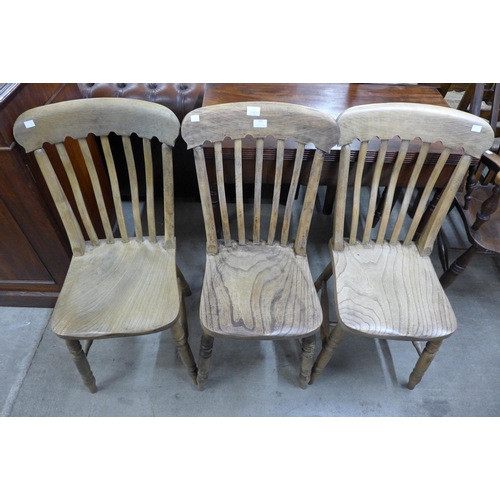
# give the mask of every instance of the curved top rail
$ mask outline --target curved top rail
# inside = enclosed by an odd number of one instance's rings
[[[356,139],[363,141],[370,140],[378,136],[382,141],[398,136],[403,140],[412,140],[418,137],[424,142],[432,143],[440,141],[444,146],[452,149],[463,148],[465,153],[475,157],[480,157],[484,151],[491,147],[494,139],[494,133],[487,121],[469,113],[446,107],[423,104],[409,103],[381,103],[355,106],[344,111],[337,119],[341,132],[340,145],[344,146],[351,143]]]
[[[192,111],[185,117],[182,123],[181,133],[189,148],[200,146],[206,141],[219,142],[229,137],[235,140],[244,138],[249,135],[255,138],[271,136],[278,140],[294,139],[298,142],[305,144],[313,143],[318,148],[324,151],[328,151],[338,143],[340,132],[335,119],[326,113],[304,106],[294,104],[277,102],[239,102],[202,107]]]
[[[19,116],[14,125],[13,133],[17,142],[30,152],[40,148],[46,142],[53,144],[62,143],[67,136],[76,139],[84,138],[90,133],[100,136],[107,135],[111,132],[124,136],[130,136],[133,132],[142,138],[156,137],[162,142],[172,147],[179,134],[180,125],[178,119],[172,111],[164,106],[146,101],[131,99],[109,98],[91,98],[89,99],[80,99],[51,104],[27,110]]]

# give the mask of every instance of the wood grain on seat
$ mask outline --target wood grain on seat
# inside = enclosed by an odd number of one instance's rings
[[[311,294],[313,283],[306,256],[296,256],[291,246],[250,244],[242,246],[235,245],[227,247],[222,246],[216,255],[207,255],[206,268],[201,301],[200,314],[204,328],[212,335],[252,339],[285,338],[298,338],[309,335],[320,328],[322,315],[317,294]]]

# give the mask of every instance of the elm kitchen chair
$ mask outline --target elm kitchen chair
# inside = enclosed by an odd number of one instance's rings
[[[451,305],[439,281],[429,256],[438,232],[473,157],[479,158],[493,143],[493,132],[486,120],[461,111],[437,106],[403,103],[361,105],[348,109],[337,118],[341,132],[341,154],[335,203],[333,236],[330,241],[331,262],[315,283],[317,289],[327,293],[326,281],[333,275],[334,302],[338,321],[324,341],[322,349],[314,364],[310,384],[319,376],[346,332],[382,339],[411,340],[420,355],[407,384],[411,390],[419,383],[443,341],[457,329],[457,322]],[[397,158],[393,162],[381,217],[375,227],[373,223],[379,196],[379,185],[389,140],[401,142]],[[456,165],[449,174],[440,198],[430,216],[425,215],[436,180],[446,172],[445,165],[452,152],[458,155]],[[440,140],[443,149],[434,168],[426,172],[425,159],[432,145]],[[365,162],[368,142],[376,137],[379,145],[377,160],[371,173]],[[399,203],[394,203],[400,176],[405,179],[406,187]],[[357,162],[350,162],[351,145],[360,140]],[[419,178],[424,172],[428,179],[422,193],[415,189]],[[362,193],[362,178],[372,178],[367,194]],[[328,315],[328,300],[322,299],[324,314]]]
[[[141,335],[170,329],[181,358],[192,380],[196,383],[196,365],[187,340],[187,326],[181,282],[181,273],[176,268],[172,166],[172,147],[179,133],[180,123],[171,110],[158,104],[130,99],[96,98],[64,102],[31,109],[20,115],[14,126],[14,136],[27,152],[33,152],[46,181],[67,233],[73,254],[67,275],[50,320],[50,327],[60,338],[64,339],[83,380],[90,392],[96,392],[97,386],[87,358],[89,349],[94,339]],[[76,172],[63,141],[68,137],[76,139],[85,161],[105,233],[105,239],[100,239],[90,218]],[[96,172],[97,158],[92,155],[88,141],[92,140],[100,142],[107,169],[120,237],[115,237],[103,195],[103,184]],[[160,170],[163,180],[163,205],[164,231],[157,232],[154,193],[152,144],[156,136],[161,152]],[[129,175],[135,233],[128,234],[117,176],[118,167],[127,168]],[[73,210],[44,146],[45,142],[55,146],[70,184],[77,210]],[[137,178],[136,159],[143,156],[145,165],[147,226],[142,228]],[[115,165],[116,150],[112,153],[109,136],[120,136],[127,165]],[[139,136],[139,152],[133,150],[131,138],[132,134]],[[81,340],[87,341],[82,349]]]
[[[198,364],[198,389],[203,390],[207,380],[214,338],[254,339],[261,340],[301,339],[301,364],[299,378],[300,386],[305,389],[308,385],[314,354],[315,336],[322,322],[322,313],[308,264],[306,246],[324,154],[337,144],[339,132],[336,122],[331,116],[310,108],[292,104],[268,102],[253,102],[214,105],[192,110],[182,122],[181,135],[194,152],[206,234],[206,264],[200,304],[200,318],[202,334]],[[222,238],[218,241],[204,150],[207,140],[214,149],[216,177],[222,227]],[[270,215],[266,218],[262,196],[263,163],[275,154],[273,195]],[[253,203],[243,203],[243,159],[252,156],[247,151],[255,147],[254,186]],[[303,200],[295,197],[306,146],[312,143],[315,147],[311,170]],[[235,216],[232,205],[228,205],[224,182],[224,174],[234,174],[236,194]],[[289,146],[296,151],[290,173],[283,168],[285,151],[290,152]],[[288,194],[283,213],[279,215],[280,195],[285,177]],[[223,159],[223,150],[234,152],[234,163]],[[245,224],[245,207],[251,212],[247,215],[248,229]],[[292,221],[294,206],[299,206]],[[291,234],[295,232],[295,241],[291,241]],[[296,219],[299,224],[294,232]]]

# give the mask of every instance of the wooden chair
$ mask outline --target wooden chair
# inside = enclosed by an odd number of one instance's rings
[[[93,339],[142,335],[170,328],[181,358],[192,380],[196,383],[196,365],[187,340],[187,327],[183,295],[180,289],[182,275],[177,278],[174,227],[172,164],[171,149],[179,132],[179,121],[170,110],[158,104],[129,99],[96,98],[70,101],[31,109],[20,115],[14,126],[14,136],[27,152],[33,151],[64,224],[73,254],[67,275],[50,320],[50,327],[58,336],[64,339],[85,384],[92,393],[98,390],[87,357]],[[63,141],[68,137],[75,139],[85,160],[105,232],[105,239],[99,239],[96,230],[89,217],[78,178],[82,174],[75,170]],[[108,138],[113,133],[122,138],[130,181],[135,232],[131,235],[127,229],[117,176],[117,168]],[[164,236],[157,231],[153,192],[153,166],[151,148],[154,141],[162,150],[164,195]],[[86,140],[100,141],[108,172],[120,238],[116,236],[102,194],[104,181],[96,176],[95,159]],[[45,143],[54,144],[66,173],[77,209],[73,210],[44,148]],[[147,189],[146,203],[147,229],[142,226],[137,184],[136,162],[141,155],[144,159]],[[133,133],[142,139],[142,152],[133,151],[130,138]],[[88,341],[82,350],[81,340]]]
[[[500,213],[497,209],[500,201],[500,156],[490,151],[486,151],[482,156],[478,166],[470,169],[465,189],[458,192],[455,198],[454,205],[462,219],[467,236],[471,246],[461,253],[455,261],[449,264],[448,257],[448,249],[441,239],[440,256],[444,271],[440,278],[441,285],[446,289],[454,283],[457,277],[465,271],[478,251],[500,254]]]
[[[435,239],[455,194],[473,157],[479,157],[493,142],[493,131],[486,121],[464,112],[442,107],[404,103],[358,106],[347,110],[339,116],[341,155],[335,204],[333,237],[330,241],[331,263],[314,284],[327,293],[326,282],[333,273],[337,324],[327,336],[313,368],[311,383],[320,375],[346,331],[373,338],[407,340],[414,342],[419,358],[408,382],[408,388],[412,389],[418,384],[444,339],[456,331],[457,323],[453,310],[440,284],[429,256]],[[399,154],[393,163],[380,221],[373,227],[381,177],[388,141],[396,136],[401,140]],[[442,141],[442,152],[421,194],[415,189],[431,144]],[[452,150],[459,158],[442,191],[440,198],[430,216],[426,210],[438,178],[446,172],[444,168]],[[368,144],[376,136],[380,141],[377,160],[371,172],[367,171],[365,161]],[[409,178],[400,199],[396,204],[395,195],[400,177]],[[357,162],[350,163],[351,145],[357,138],[360,142]],[[361,187],[363,178],[371,176],[371,186],[366,194]],[[406,153],[420,143],[416,159]],[[324,314],[328,318],[328,300],[323,298]],[[426,342],[425,349],[421,349],[421,341]]]
[[[200,108],[187,115],[182,124],[182,136],[194,153],[207,239],[205,273],[201,296],[200,315],[202,335],[198,365],[198,389],[203,389],[207,379],[214,337],[257,340],[302,339],[302,357],[299,380],[302,388],[307,388],[314,354],[315,335],[322,321],[321,309],[310,272],[306,252],[306,245],[324,154],[337,143],[339,135],[338,125],[331,116],[306,107],[283,103],[254,102],[217,105]],[[203,145],[208,140],[214,149],[223,238],[217,240]],[[245,209],[243,201],[242,162],[249,147],[256,148],[255,159],[253,212],[247,218],[250,227],[245,228]],[[276,159],[274,190],[269,220],[263,215],[265,206],[261,204],[262,170],[263,159],[272,151]],[[237,225],[236,234],[231,232],[231,208],[226,201],[224,182],[225,171],[231,168],[222,161],[222,147],[234,148],[234,172],[236,192],[235,215],[232,219],[233,225]],[[285,173],[283,167],[285,144],[288,138],[294,138],[296,151],[288,198],[282,214],[279,213],[280,190]],[[301,210],[295,210],[297,203],[295,199],[305,146],[312,143],[317,147]],[[299,218],[293,243],[291,238],[295,225],[293,217]],[[261,236],[261,226],[268,229],[264,240]]]
[[[440,234],[439,243],[440,257],[444,272],[439,280],[444,288],[451,286],[459,275],[463,273],[470,264],[474,255],[479,251],[500,253],[500,215],[497,211],[500,193],[500,157],[498,156],[500,143],[499,113],[500,103],[500,84],[468,84],[473,89],[468,92],[474,97],[471,103],[465,108],[471,113],[483,117],[488,120],[495,133],[495,139],[490,149],[483,154],[478,162],[471,165],[464,188],[458,192],[453,205],[461,216],[468,239],[471,245],[450,265],[448,251],[444,236]],[[481,110],[481,103],[484,99],[491,102],[491,109]]]

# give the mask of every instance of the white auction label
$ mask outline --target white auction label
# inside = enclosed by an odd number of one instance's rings
[[[191,122],[199,122],[200,120],[200,119],[199,115],[191,115]]]
[[[255,119],[253,122],[254,126],[254,128],[267,128],[267,120],[265,119],[258,119],[260,120]]]
[[[256,106],[247,106],[247,116],[260,116],[260,107]]]
[[[35,127],[35,124],[33,120],[27,120],[29,121],[25,121],[24,124],[26,128],[30,128]]]
[[[473,125],[471,131],[474,132],[479,132],[477,133],[481,132],[482,128],[482,126],[478,125]]]

